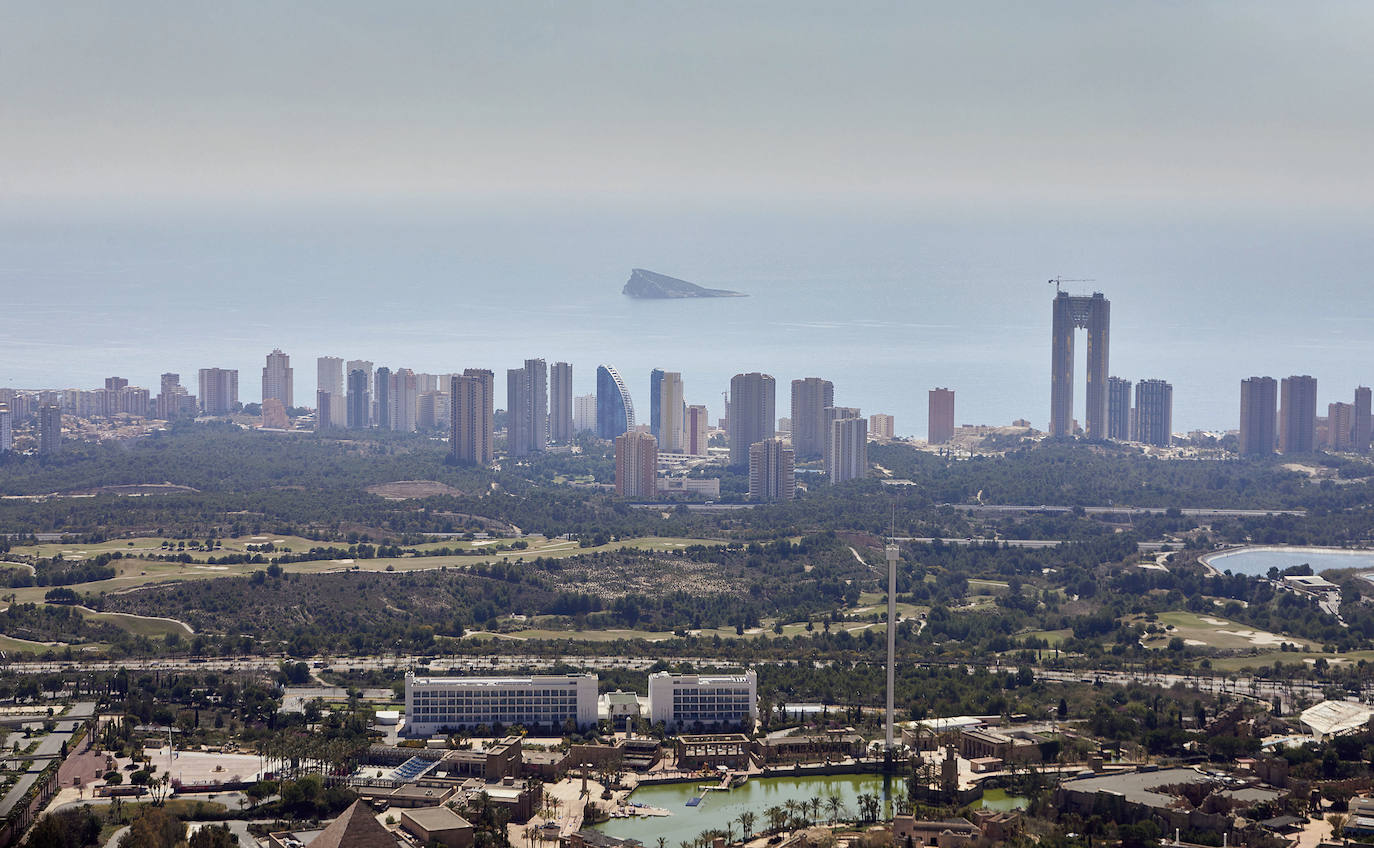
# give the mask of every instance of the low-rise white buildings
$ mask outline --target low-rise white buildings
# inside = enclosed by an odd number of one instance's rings
[[[705,676],[692,674],[684,675],[659,672],[650,675],[648,686],[649,718],[652,723],[663,722],[668,729],[681,728],[739,726],[750,728],[757,716],[757,675],[751,670],[741,674]]]
[[[527,728],[562,729],[570,720],[581,730],[595,725],[598,719],[598,678],[593,674],[514,677],[417,677],[409,672],[406,677],[406,733],[411,736],[428,736],[449,731],[471,730],[481,725],[521,725]]]
[[[715,498],[720,496],[720,478],[658,477],[656,481],[656,489],[659,494],[676,495],[701,496]]]

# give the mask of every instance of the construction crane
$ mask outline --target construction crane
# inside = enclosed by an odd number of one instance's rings
[[[1095,279],[1073,279],[1058,277],[1058,276],[1047,281],[1048,283],[1052,283],[1056,285],[1057,294],[1061,289],[1061,283],[1066,282],[1072,283],[1085,282],[1095,282]]]

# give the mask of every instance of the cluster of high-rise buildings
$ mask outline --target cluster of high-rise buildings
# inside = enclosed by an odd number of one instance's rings
[[[200,399],[181,384],[181,376],[175,372],[160,375],[159,392],[155,395],[147,388],[132,385],[123,377],[106,377],[103,387],[90,390],[74,389],[23,392],[10,389],[0,390],[0,403],[5,403],[13,416],[23,419],[35,415],[38,408],[44,405],[56,406],[63,414],[86,419],[116,418],[121,416],[169,420],[206,414],[226,414],[238,407],[237,371],[211,368],[200,370]]]
[[[27,413],[24,417],[33,416],[38,444],[39,455],[51,455],[60,452],[62,439],[62,410],[54,403],[40,403],[35,410]],[[14,450],[14,428],[17,417],[9,400],[0,401],[0,456]]]
[[[870,421],[882,427],[885,438],[891,438],[893,419],[885,415],[865,419],[858,408],[835,406],[833,383],[815,376],[791,382],[791,417],[783,420],[791,431],[780,436],[776,411],[776,379],[770,375],[754,372],[736,374],[731,380],[723,422],[730,467],[749,471],[749,498],[765,502],[795,498],[797,463],[820,460],[832,484],[868,475],[867,447]],[[655,475],[659,460],[666,456],[707,456],[709,424],[706,407],[686,404],[681,373],[656,369],[650,372],[650,422],[646,427],[635,428],[633,408],[624,382],[614,370],[604,365],[598,372],[597,435],[615,441],[617,491],[624,497],[652,497],[665,483]]]
[[[572,364],[533,358],[506,372],[505,430],[508,455],[517,459],[570,443],[582,432],[616,444],[617,489],[626,497],[651,497],[665,485],[655,474],[660,464],[708,456],[711,426],[706,405],[687,404],[682,373],[657,369],[650,371],[648,421],[639,421],[627,382],[612,365],[597,366],[595,393],[574,397]],[[798,466],[817,461],[833,484],[867,476],[867,442],[894,438],[894,418],[836,404],[833,383],[815,376],[791,381],[790,417],[777,418],[775,378],[751,371],[733,376],[719,428],[724,431],[729,466],[749,472],[751,499],[784,500],[795,496]],[[471,367],[461,373],[427,374],[324,355],[316,360],[315,428],[447,432],[454,461],[484,465],[495,461],[495,372]],[[1100,292],[1081,297],[1060,291],[1053,300],[1050,437],[1065,437],[1081,432],[1085,437],[1167,446],[1172,442],[1173,386],[1163,379],[1130,380],[1109,375],[1110,303]],[[0,453],[13,449],[15,425],[34,428],[40,453],[60,451],[64,415],[82,419],[151,418],[166,420],[241,411],[237,369],[200,368],[194,396],[175,373],[161,374],[157,395],[120,377],[106,378],[103,388],[32,391],[0,389]],[[1333,402],[1318,416],[1316,379],[1302,374],[1285,378],[1253,377],[1242,380],[1239,451],[1244,455],[1307,453],[1319,449],[1368,452],[1371,440],[1370,388],[1357,387],[1351,402]],[[266,358],[261,377],[263,426],[289,428],[296,402],[290,356],[276,348]],[[955,437],[955,391],[939,386],[928,391],[928,444],[944,445]],[[1075,336],[1085,329],[1087,345],[1086,412],[1081,430],[1073,417]],[[695,482],[678,480],[680,491],[707,491]]]
[[[152,419],[170,420],[195,417],[201,414],[226,414],[238,408],[237,371],[211,368],[200,370],[200,400],[181,385],[179,373],[161,374],[158,394],[154,395],[146,388],[132,385],[123,377],[106,377],[103,387],[90,390],[74,389],[30,391],[0,389],[0,454],[12,450],[16,422],[32,420],[35,429],[40,455],[60,452],[63,432],[62,415],[91,420]]]
[[[1266,456],[1276,451],[1286,454],[1310,453],[1320,448],[1336,451],[1369,452],[1371,445],[1371,388],[1356,387],[1352,403],[1336,402],[1328,404],[1326,417],[1318,417],[1317,379],[1308,375],[1296,375],[1278,380],[1272,377],[1256,376],[1241,380],[1239,452],[1247,456]]]
[[[315,427],[320,430],[339,429],[377,429],[410,432],[449,428],[452,416],[452,379],[461,375],[419,373],[407,368],[374,367],[373,361],[348,360],[335,356],[318,357],[315,404]],[[263,420],[293,406],[293,376],[288,355],[274,349],[263,370]]]
[[[1052,339],[1051,437],[1063,437],[1074,433],[1076,423],[1072,417],[1075,330],[1087,330],[1087,373],[1084,434],[1089,438],[1129,441],[1168,447],[1172,439],[1173,386],[1159,378],[1135,382],[1109,375],[1110,302],[1100,293],[1076,297],[1060,291],[1053,302]],[[1365,453],[1370,450],[1371,434],[1370,388],[1356,387],[1352,401],[1329,402],[1325,416],[1318,416],[1317,379],[1307,375],[1295,375],[1280,380],[1262,375],[1241,380],[1239,454],[1250,456],[1309,453],[1319,449]],[[935,401],[931,394],[932,442],[935,431]]]
[[[726,419],[730,466],[748,468],[750,498],[764,501],[793,499],[797,463],[820,460],[832,485],[868,476],[867,448],[870,422],[857,407],[836,406],[833,382],[816,376],[798,379],[791,382],[790,440],[780,439],[775,428],[776,381],[769,375],[752,371],[732,377]],[[885,430],[891,427],[890,416],[881,417]]]
[[[1087,438],[1137,442],[1164,447],[1172,443],[1172,384],[1160,379],[1140,380],[1134,384],[1134,400],[1131,380],[1109,375],[1110,303],[1101,292],[1079,297],[1059,290],[1053,302],[1052,317],[1052,353],[1050,437],[1063,438],[1073,435],[1077,428],[1073,414],[1075,333],[1081,329],[1086,331],[1086,405],[1083,432]]]
[[[1161,379],[1148,379],[1135,382],[1114,376],[1108,378],[1106,433],[1105,438],[1115,441],[1129,441],[1163,447],[1172,444],[1172,422],[1173,386]]]
[[[403,432],[448,431],[451,457],[462,464],[488,465],[495,460],[495,373],[478,367],[445,374],[418,373],[408,368],[394,369],[365,360],[348,360],[335,356],[317,357],[315,429],[373,429]],[[523,368],[508,371],[509,420],[508,425],[509,451],[514,457],[545,450],[549,437],[548,394],[548,370],[544,360],[527,360]],[[288,355],[274,349],[263,370],[263,424],[292,405],[292,371]],[[555,364],[556,381],[566,363]]]
[[[688,404],[682,373],[657,369],[650,371],[649,421],[640,423],[626,380],[610,365],[597,366],[595,395],[573,396],[571,364],[535,358],[507,371],[505,425],[507,455],[519,459],[572,441],[578,433],[589,432],[616,445],[617,490],[626,497],[651,498],[663,488],[659,464],[708,456],[711,425],[706,405]],[[796,463],[819,461],[833,484],[868,475],[867,438],[892,438],[894,421],[887,414],[864,418],[858,408],[835,405],[833,383],[815,376],[792,381],[791,418],[781,420],[791,430],[779,432],[776,404],[776,380],[770,375],[752,371],[732,377],[721,427],[725,432],[730,466],[749,470],[751,498],[782,501],[796,496]],[[453,460],[485,466],[495,461],[495,373],[470,367],[461,373],[425,374],[332,355],[317,357],[314,428],[321,430],[373,429],[447,432]],[[59,448],[62,412],[83,418],[122,413],[163,418],[226,414],[240,410],[237,370],[208,367],[199,371],[199,396],[189,394],[177,374],[163,374],[157,397],[121,378],[109,378],[103,390],[29,394],[12,392],[0,402],[0,444],[8,445],[16,408],[21,417],[49,408],[46,431],[58,434],[42,442],[48,452]],[[264,428],[290,428],[296,408],[293,368],[288,354],[277,348],[267,355],[261,374],[261,415]],[[715,492],[703,481],[683,479],[670,491]],[[952,432],[952,391],[948,395],[948,416]]]

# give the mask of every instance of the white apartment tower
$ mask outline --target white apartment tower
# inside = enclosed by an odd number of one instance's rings
[[[406,432],[415,432],[417,428],[418,394],[418,381],[414,372],[410,369],[400,369],[391,374],[390,411],[391,430]]]
[[[201,368],[198,373],[199,400],[202,412],[208,415],[224,415],[232,412],[238,401],[238,373],[237,369]]]
[[[279,349],[275,349],[266,357],[266,364],[262,371],[262,400],[274,398],[280,401],[284,407],[289,408],[294,405],[293,388],[293,370],[290,365],[290,357]]]
[[[769,502],[794,499],[795,492],[794,450],[781,439],[774,438],[751,444],[749,458],[749,496],[751,500]]]
[[[317,391],[324,391],[333,394],[342,394],[344,390],[344,373],[343,368],[344,362],[341,357],[325,356],[317,358]]]
[[[573,427],[575,432],[592,432],[596,431],[597,415],[597,397],[595,393],[577,396],[574,399]]]
[[[867,458],[867,420],[861,417],[852,417],[834,420],[831,424],[831,447],[828,455],[827,470],[831,483],[836,484],[854,479],[859,479],[867,476],[868,463]]]

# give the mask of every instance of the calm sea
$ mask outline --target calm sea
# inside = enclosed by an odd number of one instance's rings
[[[956,389],[958,423],[1005,423],[1021,416],[1044,428],[1048,415],[1051,276],[1094,279],[1065,286],[1076,292],[1103,291],[1112,302],[1111,371],[1126,378],[1164,378],[1175,384],[1174,430],[1236,427],[1239,379],[1254,374],[1309,373],[1319,378],[1321,410],[1374,380],[1374,251],[1367,222],[1340,220],[1206,220],[1188,216],[988,215],[918,212],[688,210],[611,212],[572,205],[536,210],[373,209],[0,216],[0,386],[93,388],[112,373],[156,389],[160,372],[177,371],[193,392],[198,367],[238,367],[243,400],[256,400],[263,357],[275,345],[292,355],[298,403],[313,403],[315,356],[334,355],[433,373],[481,366],[501,371],[531,356],[572,362],[576,393],[593,392],[595,365],[610,362],[629,380],[637,407],[646,407],[649,369],[682,371],[689,403],[705,403],[716,418],[731,374],[761,369],[779,380],[778,415],[788,415],[788,381],[813,374],[834,380],[837,403],[895,415],[899,434],[925,435],[925,390],[944,385]],[[619,293],[632,267],[644,267],[702,284],[747,292],[749,298],[637,302]]]

